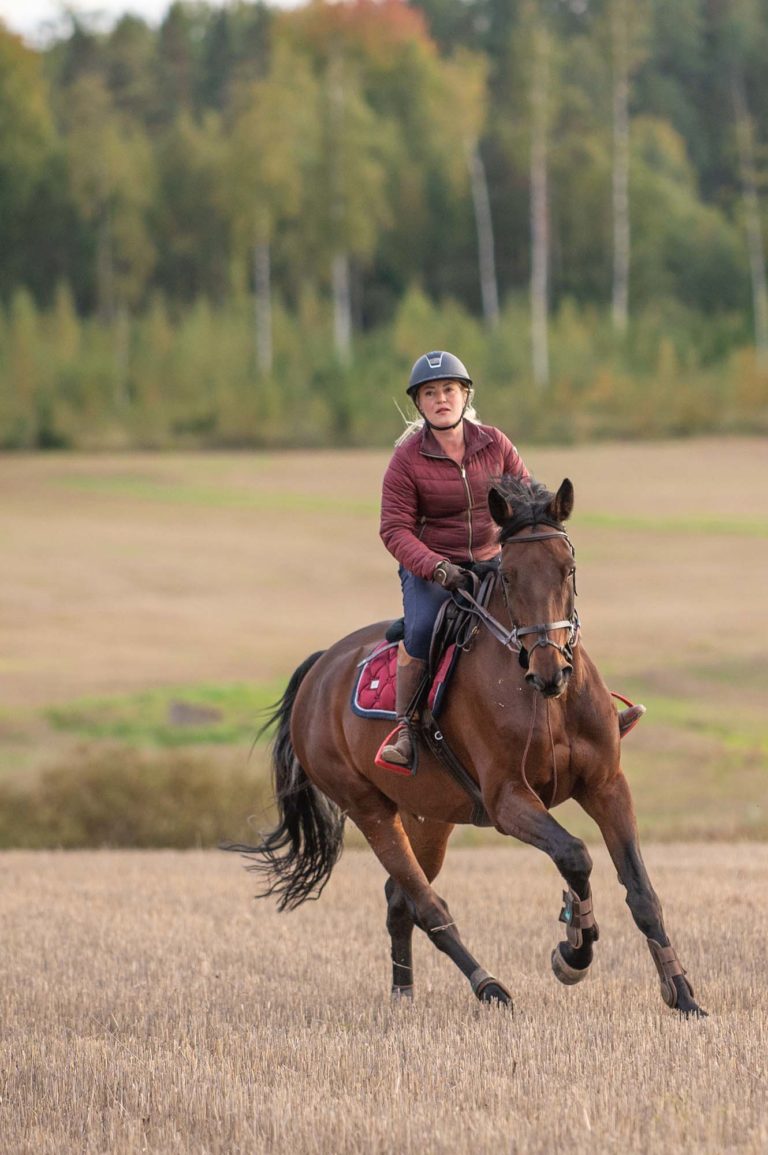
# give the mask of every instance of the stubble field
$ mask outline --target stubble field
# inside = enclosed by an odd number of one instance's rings
[[[321,901],[286,916],[250,899],[255,886],[234,857],[215,852],[6,852],[0,856],[0,1150],[11,1152],[382,1152],[745,1152],[768,1150],[766,1031],[768,876],[765,578],[768,555],[767,443],[745,440],[521,450],[536,475],[554,487],[567,474],[577,487],[573,522],[585,643],[614,688],[646,700],[650,715],[625,743],[625,767],[635,795],[650,873],[664,904],[667,925],[709,1019],[683,1023],[662,1005],[650,956],[631,920],[606,853],[595,845],[594,893],[601,936],[589,981],[572,990],[557,985],[548,962],[558,931],[560,879],[545,857],[483,832],[480,847],[453,846],[439,883],[469,947],[514,992],[515,1013],[479,1007],[456,969],[419,936],[416,953],[418,998],[413,1006],[390,1006],[382,869],[353,839]],[[254,726],[248,702],[271,699],[302,657],[365,622],[398,614],[395,568],[376,538],[378,489],[386,453],[0,458],[3,597],[0,607],[0,777],[23,784],[64,758],[107,756],[116,741],[159,756],[190,747],[213,763],[246,762]],[[576,808],[557,814],[577,834],[595,833]],[[211,707],[210,725],[189,729],[188,715]],[[256,752],[253,779],[263,774],[263,752]]]
[[[683,1022],[663,1006],[651,958],[632,922],[605,854],[597,852],[593,891],[601,932],[591,976],[578,988],[562,988],[549,971],[549,954],[558,937],[559,878],[547,859],[530,849],[454,849],[439,882],[470,948],[512,989],[515,1011],[481,1007],[454,966],[419,935],[415,944],[417,997],[413,1005],[389,1005],[388,941],[384,928],[383,871],[365,851],[348,851],[321,900],[286,916],[250,899],[252,880],[233,857],[217,853],[8,853],[0,858],[3,980],[0,986],[0,1150],[26,1155],[167,1153],[344,1155],[404,1153],[522,1153],[723,1155],[762,1155],[768,1148],[765,925],[768,918],[768,846],[652,846],[646,855],[675,943],[709,1019]]]

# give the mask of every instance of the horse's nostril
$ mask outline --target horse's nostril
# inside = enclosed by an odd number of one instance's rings
[[[552,678],[546,681],[537,674],[531,671],[525,675],[525,679],[528,684],[547,698],[559,697],[565,690],[572,672],[571,667],[565,667],[557,670]]]

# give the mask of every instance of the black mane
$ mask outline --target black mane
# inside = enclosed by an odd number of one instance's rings
[[[507,502],[511,510],[509,519],[502,525],[499,540],[501,544],[525,526],[546,525],[562,529],[561,523],[554,517],[552,508],[556,496],[542,483],[532,478],[528,481],[509,475],[504,475],[493,483],[493,487]]]

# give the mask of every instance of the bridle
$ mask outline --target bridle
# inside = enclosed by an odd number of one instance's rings
[[[573,660],[573,649],[578,644],[580,624],[575,606],[576,588],[574,566],[571,572],[572,583],[571,612],[568,618],[559,621],[542,623],[524,627],[512,627],[519,655],[520,664],[524,669],[528,669],[531,653],[537,648],[552,647],[563,656],[570,666]],[[532,533],[524,537],[513,536],[506,539],[503,543],[504,547],[515,544],[524,544],[560,538],[566,541],[575,560],[575,549],[566,531],[556,523],[556,528],[544,533]],[[565,644],[558,644],[547,635],[557,629],[569,629],[569,636]],[[536,634],[536,641],[528,647],[518,641],[522,636]],[[502,582],[502,588],[508,613],[512,617],[506,587]],[[532,526],[537,523],[527,523]]]
[[[454,597],[461,596],[461,606],[478,617],[493,636],[504,646],[517,653],[522,669],[528,669],[532,652],[537,648],[551,647],[561,654],[570,665],[573,660],[573,651],[579,640],[580,623],[575,606],[576,588],[575,565],[572,571],[572,604],[570,616],[566,619],[525,626],[512,625],[508,630],[482,606],[475,599],[467,590],[455,590]],[[575,549],[568,535],[559,523],[551,522],[553,528],[545,533],[533,532],[523,537],[505,536],[502,549],[514,544],[526,544],[560,538],[566,541],[575,559]],[[563,645],[549,638],[549,633],[561,629],[569,629],[569,637]],[[542,522],[529,521],[513,527],[513,533],[525,528],[534,528]],[[506,606],[511,620],[512,614],[506,588],[502,580],[502,589]],[[528,647],[519,639],[536,634],[536,640]]]

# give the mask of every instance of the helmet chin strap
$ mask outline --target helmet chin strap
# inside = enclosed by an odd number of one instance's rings
[[[429,421],[426,417],[423,418],[426,426],[431,429],[439,431],[449,431],[459,426],[462,422],[464,417],[463,411],[461,415],[457,421],[450,425],[442,426],[438,426]]]

